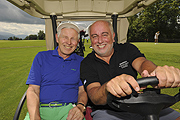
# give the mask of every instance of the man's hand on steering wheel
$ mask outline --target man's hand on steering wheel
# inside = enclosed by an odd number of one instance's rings
[[[142,77],[156,76],[159,80],[159,82],[158,86],[155,87],[158,88],[162,88],[166,87],[167,88],[171,88],[180,87],[180,71],[179,69],[172,66],[168,66],[166,65],[162,67],[161,66],[157,66],[157,67],[153,72],[149,74],[147,70],[144,70],[141,74]]]
[[[140,88],[136,80],[131,76],[126,74],[122,74],[122,75],[117,76],[109,81],[106,85],[106,90],[115,96],[121,98],[119,97],[123,97],[131,94],[132,92],[132,90],[130,86],[131,85],[134,89],[135,90],[138,92],[140,89]]]

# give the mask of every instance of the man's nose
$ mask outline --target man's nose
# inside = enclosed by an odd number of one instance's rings
[[[103,39],[102,36],[99,36],[98,41],[99,43],[103,43]]]
[[[68,38],[67,40],[67,44],[71,44],[71,39]]]

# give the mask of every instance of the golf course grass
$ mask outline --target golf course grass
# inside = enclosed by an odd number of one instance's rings
[[[29,72],[32,62],[36,54],[40,51],[45,51],[46,49],[46,41],[44,40],[24,40],[14,41],[4,40],[0,40],[0,61],[1,59],[0,66],[0,112],[0,120],[12,120],[17,107],[20,100],[22,96],[26,90],[28,86],[25,85]],[[163,66],[166,65],[170,66],[174,66],[180,69],[180,43],[160,43],[155,45],[154,43],[148,42],[138,42],[134,43],[147,58],[148,59],[152,61],[157,65]],[[179,88],[166,88],[168,89],[163,89],[162,92],[163,93],[171,95],[175,95],[178,91]],[[84,51],[85,56],[93,50],[88,47],[92,44],[85,42],[85,53]],[[21,114],[20,119],[21,120],[23,119],[27,111],[26,102],[22,110]],[[172,106],[173,110],[174,109],[180,112],[180,102],[179,102]]]

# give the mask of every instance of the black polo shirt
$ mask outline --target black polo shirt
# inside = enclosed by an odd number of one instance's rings
[[[140,57],[144,57],[144,54],[140,53],[140,52],[137,47],[132,44],[128,43],[124,43],[126,44],[116,44],[114,47],[114,52],[110,60],[109,64],[104,61],[100,59],[95,56],[95,52],[90,53],[81,63],[81,67],[80,71],[81,75],[81,79],[84,84],[85,88],[90,84],[94,82],[98,82],[102,85],[110,80],[115,77],[122,74],[127,74],[133,76],[136,80],[137,74],[136,70],[132,67],[132,63],[136,58]]]

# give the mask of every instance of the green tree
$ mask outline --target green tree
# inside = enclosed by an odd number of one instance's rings
[[[177,19],[178,18],[180,17],[180,9],[179,11],[180,6],[180,2],[177,0],[160,0],[149,6],[145,9],[136,15],[132,17],[129,18],[130,25],[129,28],[128,39],[132,41],[144,41],[144,39],[149,39],[150,41],[154,41],[154,36],[155,32],[160,31],[160,38],[161,40],[170,39],[178,39],[180,38],[179,33],[180,35],[180,24],[178,24]]]
[[[8,40],[22,40],[22,38],[20,38],[13,36],[14,37],[9,37]]]
[[[25,40],[29,40],[29,36],[27,36],[23,39]]]
[[[37,40],[37,35],[29,35],[29,40]]]
[[[45,34],[43,30],[39,30],[38,35],[38,39],[41,40],[45,40]]]
[[[9,37],[8,40],[13,40],[13,38],[11,37]]]

